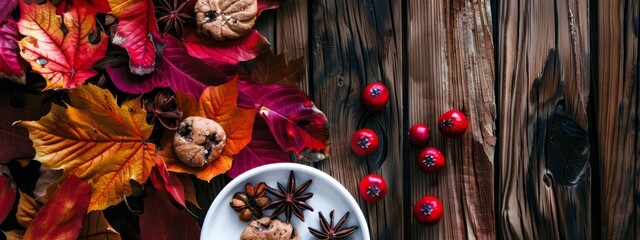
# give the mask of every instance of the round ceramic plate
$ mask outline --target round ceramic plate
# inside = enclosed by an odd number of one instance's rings
[[[260,182],[265,182],[269,187],[277,188],[277,181],[286,186],[290,170],[294,171],[297,186],[309,180],[314,180],[306,191],[314,193],[313,197],[306,202],[313,207],[314,211],[304,211],[305,223],[293,215],[291,222],[298,231],[303,239],[316,239],[308,232],[308,227],[320,229],[318,212],[322,212],[329,222],[329,214],[333,209],[336,223],[348,210],[350,214],[343,227],[358,226],[358,230],[345,239],[358,240],[366,240],[370,239],[367,223],[362,212],[357,203],[348,191],[338,182],[330,176],[320,170],[300,164],[288,163],[281,163],[262,166],[243,173],[228,184],[215,199],[207,213],[202,228],[201,239],[205,240],[222,239],[229,240],[240,239],[240,235],[248,223],[239,221],[239,215],[228,205],[236,192],[243,191],[246,183],[256,185]],[[272,212],[272,210],[267,210],[263,213],[268,217]],[[284,220],[284,213],[278,219]],[[266,194],[273,199],[272,195]]]

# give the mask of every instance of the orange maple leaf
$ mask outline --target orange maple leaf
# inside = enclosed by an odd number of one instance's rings
[[[233,156],[242,150],[251,140],[251,138],[255,117],[259,109],[245,109],[237,107],[238,89],[238,78],[237,76],[231,81],[219,86],[211,86],[206,88],[203,92],[198,105],[193,97],[187,97],[183,94],[178,94],[176,98],[177,105],[184,112],[183,116],[200,116],[209,118],[219,123],[225,131],[227,137],[225,145],[221,154],[217,159],[201,168],[196,168],[188,166],[180,161],[175,154],[173,147],[173,135],[176,131],[172,131],[164,135],[162,140],[160,154],[167,165],[167,169],[170,171],[195,174],[200,179],[209,181],[214,177],[227,171],[231,168]]]
[[[19,32],[26,36],[19,43],[21,56],[30,63],[33,70],[43,75],[47,82],[46,90],[61,88],[72,88],[83,83],[89,78],[97,74],[97,71],[92,68],[93,64],[105,55],[107,48],[107,36],[103,33],[97,34],[95,16],[95,10],[74,6],[61,17],[56,14],[56,8],[48,1],[41,5],[29,4],[20,1],[21,18],[18,23]]]
[[[35,159],[51,169],[64,169],[65,174],[73,174],[85,181],[91,186],[91,198],[88,211],[102,210],[123,200],[124,196],[131,194],[132,190],[129,180],[134,180],[142,184],[146,181],[155,163],[156,153],[156,145],[147,141],[152,132],[153,126],[146,123],[146,113],[142,110],[139,98],[125,102],[122,106],[118,106],[113,96],[109,91],[93,85],[83,85],[68,92],[72,105],[68,105],[66,109],[54,104],[49,114],[37,121],[20,121],[13,123],[28,128],[30,138],[36,151]]]

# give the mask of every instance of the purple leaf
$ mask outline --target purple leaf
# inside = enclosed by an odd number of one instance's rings
[[[199,239],[200,231],[200,225],[185,211],[180,211],[171,203],[167,197],[152,188],[148,188],[147,194],[144,200],[144,212],[140,217],[139,221],[141,234],[139,238],[143,240],[150,239],[158,240],[163,239],[182,239],[186,240],[193,239]]]
[[[326,146],[324,142],[327,138],[327,118],[315,105],[304,92],[296,88],[273,84],[265,85],[243,81],[240,85],[240,91],[251,97],[255,103],[263,106],[259,113],[264,118],[277,142],[286,151],[293,151],[297,154],[308,148],[312,151],[322,151],[326,150]]]
[[[264,165],[274,163],[289,162],[289,158],[284,153],[281,147],[277,143],[270,131],[269,128],[264,119],[257,117],[254,123],[251,142],[242,150],[238,154],[234,155],[232,167],[227,173],[228,176],[234,178],[243,173],[251,169]]]
[[[2,23],[6,20],[5,19],[11,18],[10,17],[11,12],[15,9],[18,3],[18,0],[2,0],[4,1],[0,1],[0,23]]]
[[[184,43],[190,55],[200,58],[209,58],[226,63],[232,64],[236,64],[240,61],[245,61],[253,59],[261,52],[269,46],[269,44],[265,37],[255,30],[253,30],[246,35],[238,39],[221,42],[222,41],[216,41],[197,32],[194,32],[184,37]]]
[[[199,97],[203,90],[210,85],[219,85],[228,81],[225,74],[211,65],[198,58],[188,55],[187,51],[183,44],[173,37],[168,34],[163,38],[156,34],[156,40],[164,41],[165,45],[161,57],[158,61],[155,71],[150,75],[141,77],[132,74],[127,66],[115,67],[107,67],[107,72],[116,86],[121,90],[128,93],[137,94],[145,93],[157,88],[169,87],[174,91],[181,91],[185,93]]]
[[[18,54],[19,49],[18,44],[18,30],[16,22],[10,17],[4,21],[0,19],[0,78],[7,78],[18,83],[25,84],[25,74],[23,66],[19,59]],[[4,13],[2,8],[4,3],[0,3],[0,14]]]

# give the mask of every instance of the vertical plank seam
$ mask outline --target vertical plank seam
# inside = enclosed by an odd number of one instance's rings
[[[598,89],[597,79],[599,75],[599,71],[598,62],[599,58],[598,37],[599,30],[598,23],[599,16],[598,9],[598,0],[589,0],[589,13],[590,40],[589,42],[592,53],[591,64],[591,83],[589,95],[588,111],[590,116],[588,121],[588,125],[593,127],[594,131],[589,131],[591,149],[592,153],[590,159],[590,164],[595,171],[591,171],[592,176],[591,206],[593,219],[592,224],[592,229],[593,239],[602,239],[602,202],[601,197],[602,193],[601,186],[601,170],[600,163],[599,132],[594,129],[598,127],[596,110],[598,105],[597,101]]]
[[[497,232],[501,230],[500,219],[500,203],[499,205],[500,193],[499,189],[500,183],[500,156],[501,148],[499,143],[500,141],[500,117],[499,112],[501,108],[500,88],[501,84],[501,75],[499,69],[499,45],[500,41],[498,29],[500,24],[499,19],[500,8],[501,6],[499,0],[490,0],[492,32],[492,39],[494,46],[493,50],[494,64],[494,95],[496,107],[496,117],[494,121],[496,126],[494,136],[496,136],[496,143],[495,145],[493,166],[494,177],[493,181],[494,187],[493,199],[494,215],[494,219],[493,219],[496,232],[496,239],[502,239],[502,235]]]
[[[409,85],[408,72],[409,70],[408,65],[409,61],[408,50],[408,44],[409,38],[408,33],[409,17],[408,10],[409,0],[402,0],[401,8],[403,18],[402,19],[402,33],[403,37],[402,42],[402,89],[403,93],[402,100],[403,107],[402,112],[402,124],[406,127],[403,129],[408,129],[409,119],[409,94],[408,89]],[[410,191],[411,187],[410,155],[410,151],[402,151],[402,156],[405,161],[403,161],[402,169],[403,177],[402,181],[403,183],[403,202],[404,208],[402,213],[404,220],[404,229],[403,235],[406,237],[411,235],[411,210],[412,208]],[[403,143],[401,147],[408,147],[407,140],[404,136],[403,139]]]

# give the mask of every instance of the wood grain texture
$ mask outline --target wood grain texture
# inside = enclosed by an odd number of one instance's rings
[[[309,10],[309,0],[288,1],[281,5],[277,12],[276,25],[276,40],[275,44],[277,53],[284,53],[287,60],[292,60],[303,56],[305,67],[305,73],[300,81],[301,82],[300,86],[303,91],[309,93],[309,77],[310,73],[309,69],[309,18],[308,14]]]
[[[310,57],[312,72],[311,94],[319,108],[325,112],[329,120],[332,143],[329,158],[317,164],[318,168],[328,173],[343,184],[351,193],[359,203],[368,221],[372,239],[404,239],[402,213],[406,213],[406,208],[403,204],[403,183],[402,134],[406,131],[402,125],[403,88],[402,81],[402,47],[403,43],[401,5],[401,1],[371,0],[337,1],[332,0],[315,0],[311,2],[311,33],[310,46],[312,53]],[[358,195],[358,184],[361,178],[370,173],[375,173],[384,177],[389,185],[389,191],[384,200],[375,204],[367,204]],[[361,128],[369,128],[378,133],[381,142],[380,146],[373,156],[365,158],[358,157],[349,149],[349,140],[352,133]],[[390,91],[390,100],[388,106],[380,112],[370,112],[364,109],[360,100],[362,90],[366,85],[376,81],[384,83]]]
[[[638,45],[640,2],[636,0],[619,0],[605,1],[599,0],[597,4],[597,35],[597,74],[593,84],[595,123],[597,131],[598,156],[600,166],[601,186],[601,206],[602,237],[606,239],[640,239],[640,166],[640,147],[639,138],[640,118],[638,114],[640,105],[640,98],[639,65],[638,61],[639,51]]]
[[[408,66],[407,107],[408,127],[417,123],[428,125],[432,130],[431,144],[441,150],[445,155],[447,161],[445,169],[434,175],[428,175],[417,169],[417,153],[422,149],[404,148],[409,153],[405,160],[409,162],[407,168],[410,175],[409,192],[410,206],[406,206],[405,218],[410,227],[408,239],[496,239],[493,204],[494,180],[493,161],[496,141],[495,134],[496,104],[495,106],[493,49],[490,7],[489,1],[474,1],[440,0],[435,1],[410,0],[407,7],[408,15],[407,43]],[[411,218],[410,207],[425,195],[431,195],[437,197],[442,201],[445,211],[442,221],[436,225],[429,227],[421,226]],[[469,119],[469,130],[460,139],[446,139],[437,129],[437,121],[440,115],[451,109],[460,109]]]
[[[591,235],[591,185],[590,148],[587,131],[589,127],[587,111],[590,75],[590,56],[588,2],[579,0],[509,1],[501,1],[498,41],[498,76],[500,87],[501,110],[499,120],[501,127],[499,131],[499,200],[499,235],[506,239],[585,239]]]

